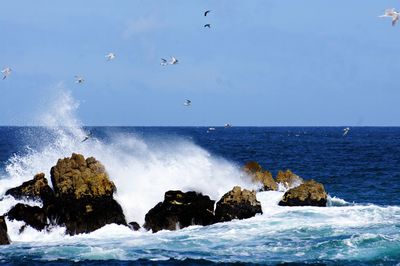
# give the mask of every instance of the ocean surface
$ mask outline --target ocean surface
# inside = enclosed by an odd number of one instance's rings
[[[135,232],[123,226],[108,225],[92,233],[73,236],[66,235],[63,228],[57,227],[41,232],[28,228],[20,234],[21,222],[7,220],[8,231],[13,244],[0,247],[0,263],[18,265],[95,265],[99,264],[116,265],[139,264],[171,265],[246,264],[264,264],[391,265],[400,265],[400,128],[370,127],[352,127],[347,135],[343,136],[342,127],[217,127],[212,132],[206,127],[83,127],[74,114],[75,108],[61,108],[61,112],[50,112],[52,116],[43,118],[48,123],[42,127],[0,127],[0,214],[7,212],[18,201],[4,194],[6,190],[32,178],[37,172],[44,172],[48,178],[51,166],[55,165],[58,159],[69,156],[74,152],[95,157],[103,163],[117,187],[115,197],[122,206],[128,221],[137,221],[142,225],[146,212],[163,199],[164,192],[171,189],[196,190],[217,200],[234,186],[239,185],[250,189],[254,187],[240,169],[248,161],[255,160],[276,175],[278,170],[290,169],[305,179],[314,179],[324,184],[329,196],[329,206],[325,208],[311,207],[281,207],[277,205],[285,191],[261,192],[256,195],[262,204],[263,214],[250,219],[217,224],[205,227],[195,226],[176,231],[162,231],[155,234],[142,230]],[[92,138],[85,142],[81,142],[88,132],[92,132]],[[28,203],[41,206],[40,202]]]

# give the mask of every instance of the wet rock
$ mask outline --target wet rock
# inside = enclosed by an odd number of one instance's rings
[[[286,172],[280,171],[278,173],[275,179],[278,184],[280,183],[288,189],[288,188],[292,188],[298,186],[304,182],[304,180],[300,177],[289,170],[286,170]]]
[[[137,222],[132,222],[128,223],[129,228],[134,231],[138,231],[141,227],[140,226]]]
[[[240,186],[235,186],[232,190],[225,194],[217,203],[215,213],[215,217],[217,222],[223,222],[230,221],[234,219],[245,219],[250,218],[254,216],[259,213],[262,214],[261,203],[257,200],[255,191],[251,191],[244,189],[242,190]]]
[[[51,202],[54,200],[54,195],[53,191],[50,187],[44,173],[40,173],[35,175],[33,179],[24,183],[18,187],[12,188],[6,191],[5,195],[10,195],[17,199],[40,200],[44,203]]]
[[[41,208],[37,206],[31,206],[24,204],[19,203],[13,207],[7,214],[8,219],[12,220],[23,221],[28,225],[37,230],[42,230],[46,227],[47,223],[47,216],[45,211]]]
[[[46,206],[48,215],[52,221],[60,225],[65,225],[68,233],[72,235],[82,233],[89,233],[111,223],[127,225],[125,219],[121,206],[113,199],[113,194],[116,189],[114,183],[110,181],[107,173],[103,165],[93,157],[85,159],[83,155],[77,154],[72,154],[71,158],[60,159],[55,166],[51,168],[51,178],[56,198],[54,203]]]
[[[161,230],[174,230],[193,225],[209,225],[214,223],[214,215],[213,213],[215,201],[211,200],[209,197],[193,191],[185,193],[181,191],[169,191],[165,193],[164,201],[159,203],[146,214],[144,227],[148,230],[152,230],[154,233]]]
[[[313,180],[310,180],[305,182],[299,186],[289,190],[284,194],[283,198],[279,203],[280,206],[311,206],[326,207],[327,201],[327,194],[322,184],[317,182]]]
[[[263,170],[261,166],[256,162],[252,161],[253,162],[248,162],[243,168],[244,171],[251,176],[253,184],[254,183],[261,184],[262,186],[263,187],[259,190],[262,191],[277,190],[278,186],[274,179],[273,179],[272,175],[269,171]]]
[[[0,216],[0,245],[5,245],[10,244],[10,240],[7,231],[7,227],[4,216]]]

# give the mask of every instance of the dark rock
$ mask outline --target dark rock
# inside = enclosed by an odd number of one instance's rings
[[[82,233],[89,233],[111,223],[127,225],[125,219],[121,206],[113,199],[113,194],[116,189],[114,183],[110,181],[107,172],[102,164],[92,157],[85,159],[81,154],[72,154],[71,158],[66,158],[58,160],[57,165],[51,168],[51,179],[55,193],[56,198],[54,204],[46,205],[46,210],[51,220],[55,223],[61,225],[65,225],[68,233],[72,235]]]
[[[180,191],[169,191],[165,193],[164,201],[159,203],[146,214],[144,227],[149,230],[152,230],[154,233],[161,230],[174,230],[193,225],[209,225],[214,223],[214,215],[213,213],[215,201],[212,200],[207,196],[192,191],[184,193]]]
[[[227,193],[218,201],[216,206],[215,215],[216,221],[221,222],[230,221],[234,219],[245,219],[250,218],[254,216],[259,213],[262,214],[261,203],[257,200],[255,191],[243,190],[239,186],[235,186],[232,190]]]
[[[25,182],[20,186],[10,189],[6,191],[5,195],[10,195],[17,199],[41,200],[45,204],[54,200],[54,195],[53,191],[50,187],[44,173],[40,173],[35,175],[33,179],[29,181]]]
[[[140,226],[137,222],[132,222],[128,223],[129,228],[134,231],[138,231],[141,227]]]
[[[265,170],[261,169],[263,168],[256,162],[252,161],[246,164],[243,168],[243,169],[247,174],[251,176],[253,184],[254,183],[258,183],[262,185],[261,191],[277,190],[278,186],[274,179],[273,179],[272,175],[269,171]]]
[[[280,206],[311,206],[326,207],[327,201],[327,194],[322,184],[317,182],[313,180],[310,180],[305,182],[299,186],[289,190],[284,194],[283,198],[279,203]]]
[[[28,225],[38,230],[43,230],[47,224],[47,219],[46,212],[41,208],[37,206],[31,206],[19,203],[13,207],[7,214],[8,219],[12,220],[23,221]]]
[[[10,240],[7,231],[7,227],[4,216],[0,216],[0,245],[5,245],[10,244]]]
[[[286,172],[280,171],[278,173],[276,178],[275,179],[278,184],[280,183],[286,187],[284,188],[292,188],[298,186],[304,182],[304,180],[300,177],[289,170],[286,170]]]

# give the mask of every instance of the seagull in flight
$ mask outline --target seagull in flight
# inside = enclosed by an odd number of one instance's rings
[[[344,128],[343,131],[343,136],[346,136],[350,130],[350,128],[348,127],[346,128]]]
[[[168,63],[172,65],[178,64],[178,60],[174,57],[171,57],[171,61]]]
[[[12,70],[10,67],[6,67],[6,68],[1,71],[1,72],[3,75],[3,80],[5,79],[11,74]]]
[[[111,52],[105,56],[108,62],[109,61],[113,60],[113,59],[117,56],[113,53]]]
[[[80,84],[84,82],[85,81],[83,77],[81,76],[77,76],[76,74],[75,79],[75,83]]]
[[[91,138],[92,134],[92,132],[88,132],[90,133],[85,136],[85,138],[80,142],[82,143],[86,141],[90,138]]]
[[[211,24],[206,24],[205,23],[204,28],[209,27],[207,28],[211,28]]]
[[[212,10],[208,10],[204,12],[204,16],[207,16],[211,11]]]
[[[387,17],[391,17],[392,19],[392,26],[395,26],[397,22],[400,18],[400,13],[394,10],[396,9],[393,8],[389,8],[391,9],[386,9],[384,14],[378,17],[384,18]]]
[[[191,100],[186,99],[184,105],[185,106],[191,106]]]
[[[167,66],[168,64],[167,60],[163,58],[161,58],[161,62],[160,65],[163,66]]]

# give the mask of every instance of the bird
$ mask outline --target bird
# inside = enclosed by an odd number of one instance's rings
[[[113,59],[117,56],[113,53],[111,52],[105,56],[108,62],[109,61],[113,60]]]
[[[394,10],[396,9],[393,8],[389,8],[391,9],[386,9],[383,15],[379,16],[379,17],[383,18],[387,17],[391,17],[392,19],[392,26],[395,26],[400,17],[400,13]]]
[[[80,84],[84,82],[85,81],[83,77],[81,76],[76,75],[75,78],[75,83]]]
[[[175,57],[171,57],[171,62],[170,60],[169,64],[174,65],[178,63],[178,61]]]
[[[161,62],[160,65],[163,66],[167,66],[168,64],[167,60],[163,58],[161,58]]]
[[[11,74],[12,70],[10,67],[8,67],[4,68],[1,72],[3,75],[3,80],[5,79]]]
[[[185,106],[191,106],[191,102],[192,104],[191,100],[186,99],[184,105]]]
[[[350,129],[351,128],[347,127],[343,129],[343,136],[346,136],[350,130]]]
[[[206,24],[205,23],[204,28],[209,27],[207,28],[211,28],[211,24]]]
[[[204,16],[207,16],[211,11],[212,10],[208,10],[204,12]]]
[[[89,134],[87,134],[83,140],[80,142],[82,143],[86,141],[92,136],[92,132],[89,132]]]

